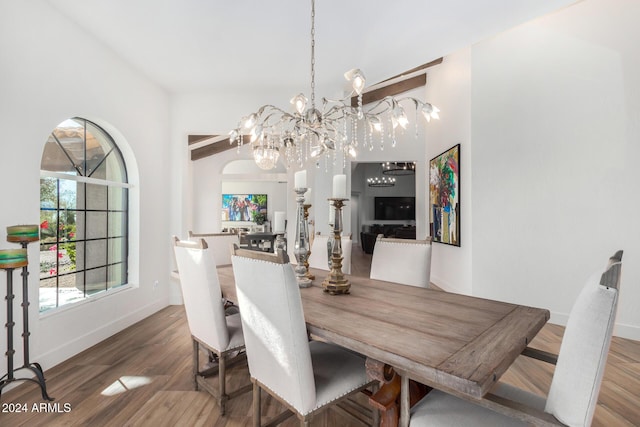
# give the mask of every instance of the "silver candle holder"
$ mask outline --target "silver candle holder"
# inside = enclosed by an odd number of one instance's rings
[[[297,208],[296,219],[296,234],[294,246],[294,254],[297,261],[297,265],[295,268],[296,277],[299,287],[304,288],[312,286],[312,280],[307,276],[308,271],[305,265],[307,262],[309,251],[309,241],[308,230],[305,215],[304,203],[305,199],[304,195],[307,191],[307,187],[303,188],[295,188]]]

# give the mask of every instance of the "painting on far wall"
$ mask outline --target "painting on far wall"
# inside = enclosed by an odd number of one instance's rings
[[[449,149],[430,160],[429,176],[430,200],[429,216],[431,235],[434,242],[460,246],[460,209],[459,205],[460,199],[460,143]]]
[[[221,217],[222,221],[247,221],[251,222],[256,221],[255,214],[262,214],[264,219],[267,214],[267,194],[222,194],[222,208]]]

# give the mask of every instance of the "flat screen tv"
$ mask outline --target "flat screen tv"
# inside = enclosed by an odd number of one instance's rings
[[[375,220],[415,220],[415,197],[375,197],[374,216]]]
[[[221,219],[224,221],[254,221],[254,217],[255,213],[262,213],[266,218],[267,212],[267,194],[222,194],[222,212]]]

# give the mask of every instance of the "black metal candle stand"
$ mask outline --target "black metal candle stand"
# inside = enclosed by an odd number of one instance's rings
[[[5,266],[0,268],[6,271],[7,278],[6,282],[7,286],[7,322],[5,325],[7,329],[7,351],[5,354],[7,358],[7,374],[0,378],[0,397],[4,388],[10,384],[17,381],[30,381],[39,385],[42,393],[43,400],[54,401],[47,393],[45,379],[42,367],[39,363],[29,361],[29,317],[28,308],[30,304],[28,297],[28,265],[26,261],[22,267],[22,291],[23,301],[21,305],[23,313],[23,358],[24,362],[23,366],[14,369],[14,363],[13,358],[15,351],[13,345],[13,328],[15,324],[13,320],[13,300],[15,297],[13,293],[13,271],[17,266]],[[35,378],[28,377],[20,378],[15,377],[15,372],[21,370],[29,370],[35,374]],[[39,239],[24,239],[12,240],[9,238],[7,240],[22,244],[22,248],[26,250],[28,243]]]

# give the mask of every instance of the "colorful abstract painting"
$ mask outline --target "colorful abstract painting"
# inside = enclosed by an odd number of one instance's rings
[[[444,243],[460,247],[460,210],[459,206],[460,198],[460,143],[432,159],[430,163],[429,179],[430,195],[430,211],[429,215],[431,234],[434,242]]]
[[[222,194],[222,221],[247,221],[245,222],[255,221],[255,215],[260,213],[266,216],[267,212],[267,194]]]

